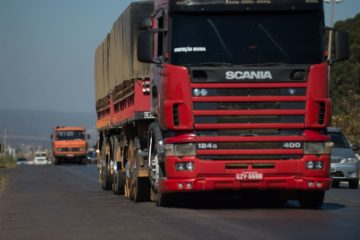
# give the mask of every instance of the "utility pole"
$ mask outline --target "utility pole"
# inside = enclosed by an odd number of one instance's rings
[[[342,2],[344,0],[324,0],[325,2],[330,4],[330,10],[331,8],[330,17],[330,27],[333,28],[334,26],[334,18],[335,4]],[[330,30],[329,35],[328,53],[328,60],[331,60],[332,56],[333,32],[334,31]]]
[[[4,129],[4,137],[3,135],[4,138],[3,143],[4,149],[4,153],[6,153],[7,147],[7,131],[8,130]]]

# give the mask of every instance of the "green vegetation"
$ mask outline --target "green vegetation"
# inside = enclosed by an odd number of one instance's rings
[[[346,61],[337,63],[332,66],[331,73],[331,78],[330,89],[333,106],[333,118],[332,125],[340,128],[353,144],[360,145],[360,14],[352,18],[344,21],[340,21],[335,24],[335,28],[345,30],[350,33],[350,41],[351,47],[350,54],[350,59]]]
[[[0,158],[0,168],[4,168],[15,167],[16,165],[15,159],[11,156],[7,154],[3,155],[1,155]]]

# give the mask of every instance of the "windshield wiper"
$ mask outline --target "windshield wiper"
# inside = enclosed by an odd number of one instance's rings
[[[265,34],[268,38],[274,45],[284,56],[288,58],[289,57],[287,53],[279,44],[274,38],[271,34],[262,24],[258,24],[258,26]]]
[[[207,19],[207,21],[208,21],[210,25],[213,29],[217,37],[223,48],[231,59],[232,55],[225,42],[221,36],[221,35],[218,30],[217,28],[211,19]]]

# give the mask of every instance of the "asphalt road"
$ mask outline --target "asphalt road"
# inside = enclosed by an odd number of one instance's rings
[[[0,190],[0,240],[15,239],[158,239],[178,239],[182,240],[195,239],[300,239],[360,239],[360,189],[354,190],[349,189],[344,185],[340,188],[331,190],[327,193],[324,205],[321,210],[312,210],[300,209],[296,201],[281,206],[270,206],[261,202],[250,204],[235,197],[210,198],[202,197],[194,204],[185,201],[183,205],[179,207],[168,208],[156,207],[153,202],[137,203],[126,200],[121,196],[116,196],[110,191],[102,191],[98,184],[96,167],[92,165],[83,166],[71,165],[59,166],[22,166],[8,170],[0,169],[0,175],[5,177]]]

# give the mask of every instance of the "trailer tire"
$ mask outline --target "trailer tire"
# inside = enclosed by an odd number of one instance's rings
[[[134,185],[134,199],[132,199],[136,202],[145,202],[150,200],[150,186],[151,188],[150,180],[146,177],[137,177],[136,181]]]
[[[105,163],[101,164],[100,176],[101,186],[103,190],[111,190],[112,186],[112,184],[110,172],[108,159],[106,157],[106,142],[104,139],[102,146],[101,156],[102,160],[100,160],[104,162]]]
[[[300,193],[299,200],[299,201],[301,208],[317,209],[321,207],[323,203],[325,195],[325,191],[303,191]]]
[[[136,202],[142,202],[149,201],[150,199],[150,192],[151,186],[150,181],[148,177],[139,177],[139,173],[140,169],[145,167],[141,159],[143,158],[139,139],[137,137],[134,139],[135,155],[134,153],[135,159],[135,163],[132,182],[133,182],[133,200]]]
[[[113,184],[112,185],[112,190],[115,194],[122,195],[124,194],[125,179],[125,175],[123,171],[120,169],[118,169],[114,174]]]

